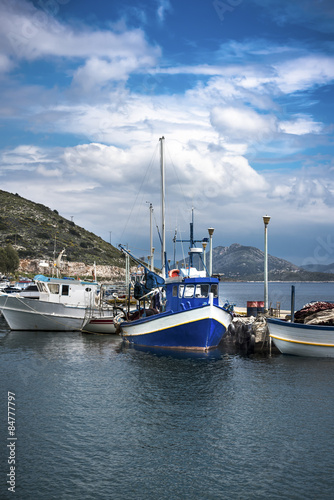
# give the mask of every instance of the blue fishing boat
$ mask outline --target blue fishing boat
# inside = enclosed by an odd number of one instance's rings
[[[153,307],[143,307],[128,316],[128,320],[122,321],[120,325],[122,338],[132,344],[144,346],[201,350],[207,350],[217,346],[223,338],[232,319],[232,314],[228,309],[219,305],[218,289],[219,283],[218,278],[208,277],[202,277],[195,274],[194,269],[190,276],[186,274],[187,269],[181,270],[179,275],[167,278],[161,289],[152,291],[152,300],[157,293],[165,294],[164,304],[161,310]],[[149,301],[151,295],[147,294],[141,300]]]
[[[164,205],[162,211],[162,276],[158,275],[150,269],[144,266],[145,274],[141,284],[137,283],[135,287],[135,296],[139,302],[137,310],[117,319],[123,339],[133,345],[152,347],[199,350],[206,351],[217,346],[223,338],[232,319],[232,314],[228,307],[222,307],[219,303],[219,279],[208,275],[206,269],[199,271],[192,266],[192,257],[197,253],[201,253],[203,249],[196,249],[193,237],[193,221],[190,226],[189,268],[168,270],[166,255],[164,244],[165,240],[164,229]],[[164,180],[163,137],[161,143],[162,202],[164,204]],[[130,253],[121,246],[121,250],[125,253]]]

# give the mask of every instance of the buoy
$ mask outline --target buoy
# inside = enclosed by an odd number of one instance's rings
[[[173,269],[169,271],[169,277],[173,278],[174,277],[178,277],[180,274],[180,270],[178,269]]]

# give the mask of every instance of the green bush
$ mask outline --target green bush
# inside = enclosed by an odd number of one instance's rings
[[[13,273],[18,269],[20,261],[19,258],[18,254],[14,248],[9,244],[4,248],[0,248],[0,271],[5,274],[12,273]]]

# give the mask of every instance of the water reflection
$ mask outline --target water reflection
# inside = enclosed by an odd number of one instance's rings
[[[119,349],[119,352],[127,353],[136,352],[142,352],[160,357],[165,357],[169,358],[187,360],[187,359],[200,360],[217,360],[222,358],[226,353],[218,347],[214,349],[207,351],[197,351],[177,349],[168,348],[154,347],[132,345],[128,343],[123,341]]]

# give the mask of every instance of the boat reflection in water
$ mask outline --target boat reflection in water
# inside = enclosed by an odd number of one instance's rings
[[[218,347],[207,351],[199,350],[186,350],[169,348],[142,346],[123,341],[119,348],[119,352],[125,353],[137,351],[153,355],[159,357],[163,357],[176,359],[180,359],[207,360],[217,360],[221,359],[226,355],[225,351]]]

